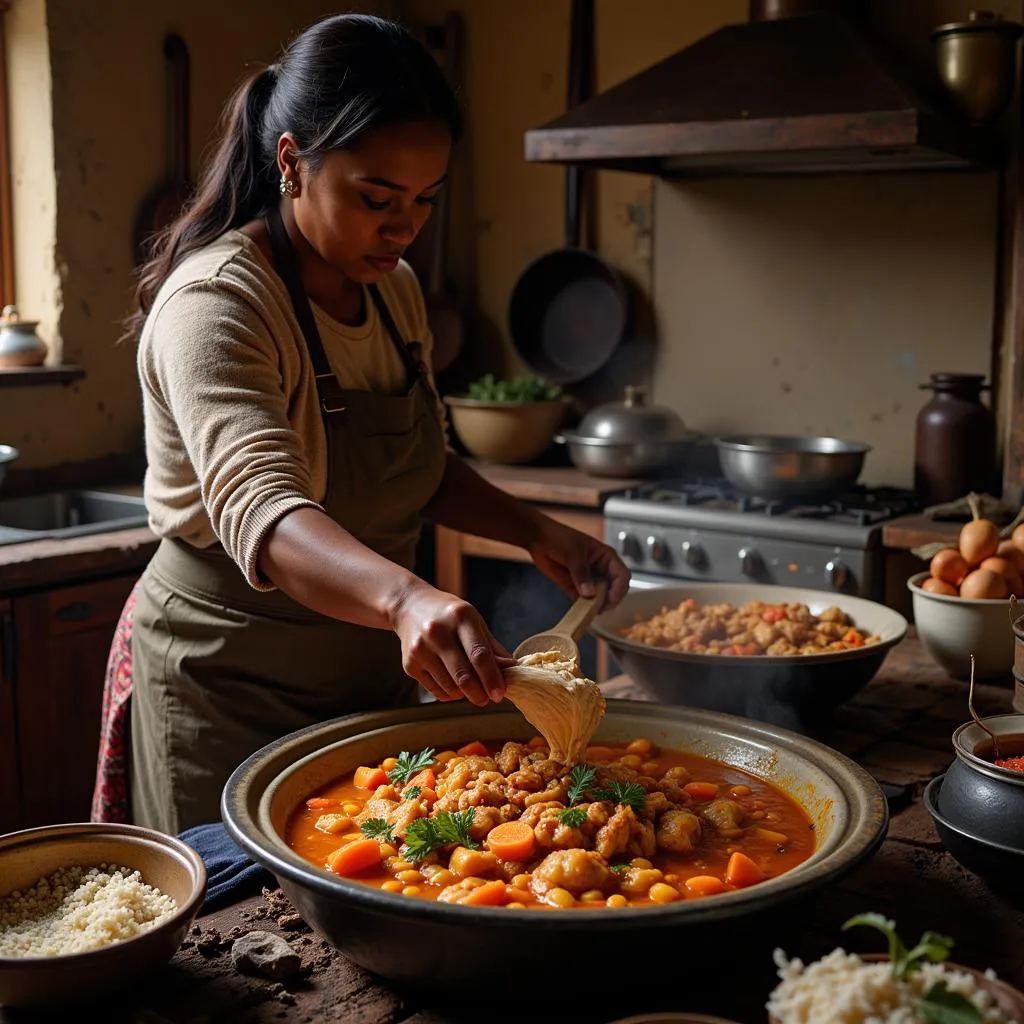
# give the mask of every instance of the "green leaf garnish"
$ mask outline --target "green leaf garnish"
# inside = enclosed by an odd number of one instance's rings
[[[522,375],[510,379],[498,380],[489,372],[468,386],[467,397],[475,400],[513,403],[518,402],[552,401],[560,397],[562,393],[561,387],[550,383],[543,378],[535,375]]]
[[[479,845],[469,835],[475,816],[475,807],[458,812],[440,812],[434,817],[416,818],[406,829],[402,851],[406,859],[415,862],[422,860],[431,853],[447,845],[460,845],[470,849],[478,849]]]
[[[915,1001],[915,1009],[925,1024],[982,1024],[983,1018],[975,1004],[959,993],[950,991],[945,981],[938,981],[929,990],[924,997]]]
[[[646,794],[643,786],[638,783],[624,783],[618,780],[613,780],[606,789],[596,791],[595,796],[602,800],[608,800],[620,805],[628,806],[638,813],[643,810]]]
[[[625,864],[614,864],[609,866],[612,871],[617,873],[621,873],[627,871],[632,866],[627,863]]]
[[[404,800],[413,800],[419,797],[422,792],[422,788],[418,786],[411,787],[402,794]]]
[[[571,807],[562,810],[558,816],[560,822],[565,825],[572,828],[580,828],[587,819],[587,813],[581,808],[575,807]]]
[[[396,766],[387,773],[389,780],[394,784],[404,784],[420,771],[429,767],[433,764],[435,748],[427,748],[414,755],[407,751],[401,752],[398,757]]]
[[[383,818],[375,818],[368,820],[360,825],[360,830],[366,838],[382,840],[393,844],[397,842],[394,832],[394,826],[390,824]]]
[[[586,792],[593,783],[597,773],[597,769],[585,764],[578,764],[572,768],[570,775],[570,785],[567,792],[567,798],[570,805],[574,805],[581,802]]]

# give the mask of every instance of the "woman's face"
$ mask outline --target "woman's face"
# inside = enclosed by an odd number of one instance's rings
[[[387,126],[365,136],[354,150],[329,152],[314,172],[303,159],[296,163],[289,136],[283,136],[279,145],[279,169],[300,183],[298,194],[289,201],[299,231],[324,261],[348,279],[361,284],[373,284],[395,268],[399,258],[420,231],[432,211],[448,170],[452,139],[446,125],[426,122]]]

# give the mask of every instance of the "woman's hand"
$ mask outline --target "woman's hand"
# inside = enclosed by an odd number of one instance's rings
[[[501,669],[515,663],[505,648],[496,640],[475,608],[460,599],[420,581],[400,596],[391,615],[392,625],[401,642],[404,671],[440,701],[451,701],[464,697],[476,706],[485,707],[490,699],[497,703],[503,699],[505,687]]]
[[[605,608],[611,608],[618,604],[628,591],[630,571],[610,546],[582,532],[563,525],[544,516],[537,535],[527,550],[540,570],[574,600],[578,597],[591,597],[594,593],[593,579],[605,578],[609,585]]]

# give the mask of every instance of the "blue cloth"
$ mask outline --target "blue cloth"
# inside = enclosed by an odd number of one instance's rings
[[[208,882],[203,911],[208,912],[259,892],[263,886],[276,887],[277,883],[271,873],[253,861],[228,835],[223,824],[218,823],[197,826],[184,831],[178,836],[201,855],[207,870]]]

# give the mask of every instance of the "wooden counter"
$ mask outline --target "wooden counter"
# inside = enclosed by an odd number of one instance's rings
[[[908,550],[935,542],[955,541],[964,524],[958,521],[938,521],[920,514],[913,514],[894,519],[884,524],[882,531],[882,541],[884,547],[897,550]]]
[[[635,478],[611,478],[590,476],[573,467],[504,466],[473,460],[466,460],[476,471],[495,486],[522,500],[534,503],[572,506],[599,509],[608,497],[640,485],[645,481]]]

